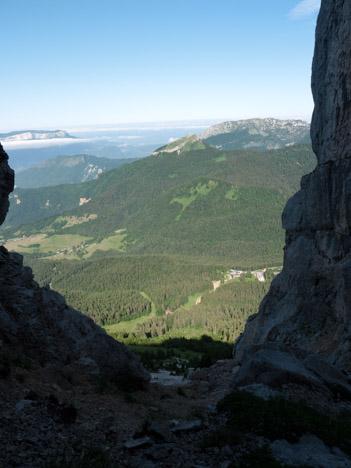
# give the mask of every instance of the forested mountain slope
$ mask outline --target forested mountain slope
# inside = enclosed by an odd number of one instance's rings
[[[136,159],[115,159],[103,158],[85,154],[79,154],[72,156],[59,156],[45,160],[28,169],[16,173],[16,186],[22,188],[37,188],[63,184],[85,182],[96,179],[101,173],[107,170],[113,169],[127,163],[133,162]]]
[[[4,238],[44,234],[51,236],[81,236],[80,241],[86,246],[79,255],[87,258],[100,252],[113,251],[142,254],[149,253],[164,253],[206,256],[231,259],[239,262],[244,259],[252,263],[281,259],[282,233],[280,225],[280,214],[287,199],[297,190],[301,176],[313,169],[315,162],[310,146],[296,146],[267,152],[237,151],[223,152],[205,145],[201,140],[191,138],[179,149],[175,143],[159,150],[149,157],[104,173],[97,180],[87,183],[15,191],[11,199],[12,204],[7,219],[7,229],[1,230]],[[43,243],[36,238],[31,244],[17,243],[17,249],[30,254],[55,254],[56,251],[31,246]],[[18,227],[33,220],[38,222]]]

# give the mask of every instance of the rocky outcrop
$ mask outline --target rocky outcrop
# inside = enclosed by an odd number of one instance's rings
[[[313,147],[319,163],[341,160],[351,156],[351,130],[350,126],[351,120],[351,82],[350,78],[351,72],[351,30],[350,26],[351,16],[351,3],[344,0],[324,0],[322,3],[317,27],[315,51],[313,63],[312,88],[315,106],[311,128]]]
[[[0,356],[27,358],[33,359],[43,365],[56,363],[61,366],[72,365],[92,375],[108,379],[127,379],[134,384],[146,384],[150,379],[148,372],[144,369],[135,355],[129,351],[127,347],[109,336],[89,318],[67,305],[63,297],[48,288],[40,288],[33,278],[31,269],[23,266],[22,255],[8,252],[4,247],[0,247]],[[13,172],[8,166],[6,154],[0,144],[0,220],[4,219],[8,206],[8,194],[13,188]]]
[[[234,384],[238,387],[243,387],[250,391],[254,390],[259,385],[281,390],[287,382],[312,388],[317,392],[332,398],[337,398],[342,397],[347,399],[351,399],[351,387],[347,377],[333,365],[328,363],[322,358],[301,349],[276,343],[266,343],[263,345],[255,345],[247,347],[245,351],[245,358],[234,378]]]
[[[9,207],[9,202],[8,197],[9,193],[13,190],[14,186],[14,172],[8,165],[8,157],[0,143],[0,224],[2,224],[4,220]]]
[[[283,215],[283,226],[286,231],[286,242],[283,272],[273,281],[270,291],[262,303],[258,314],[250,319],[235,348],[235,359],[241,361],[248,345],[276,342],[303,348],[321,356],[344,371],[351,371],[351,158],[351,4],[342,0],[323,0],[317,24],[315,53],[313,67],[312,87],[315,105],[311,131],[313,146],[318,162],[317,168],[302,179],[300,191],[287,203]]]

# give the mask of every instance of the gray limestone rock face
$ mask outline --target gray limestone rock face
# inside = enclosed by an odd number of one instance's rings
[[[286,241],[283,270],[273,281],[269,292],[262,302],[258,313],[249,320],[243,334],[237,341],[234,352],[235,359],[240,363],[248,346],[274,342],[299,347],[321,356],[340,369],[351,372],[351,3],[341,0],[322,0],[316,33],[316,43],[313,67],[312,87],[315,105],[311,131],[313,146],[319,164],[312,173],[303,177],[301,181],[301,189],[288,201],[283,214],[283,226],[286,231]]]
[[[336,160],[351,156],[351,130],[350,126],[351,118],[351,82],[350,78],[351,72],[351,59],[350,55],[351,33],[350,23],[351,19],[351,5],[349,1],[341,0],[322,0],[316,33],[316,38],[312,74],[312,89],[315,105],[311,128],[311,135],[314,149],[319,163],[323,163],[332,160]]]
[[[34,281],[31,269],[23,266],[23,259],[21,255],[8,252],[4,247],[0,247],[0,355],[27,357],[43,364],[74,365],[88,374],[110,379],[122,380],[130,383],[143,385],[149,383],[150,374],[144,369],[139,360],[126,346],[116,341],[88,317],[68,306],[62,296],[47,288],[42,288]],[[8,158],[0,144],[0,221],[3,222],[8,208],[8,193],[13,190],[14,176],[7,162]]]

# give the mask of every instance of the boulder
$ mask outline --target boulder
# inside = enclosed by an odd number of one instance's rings
[[[127,450],[132,450],[141,448],[151,444],[152,443],[150,438],[146,436],[146,437],[135,439],[130,440],[124,443],[124,448],[129,449]]]
[[[148,429],[149,433],[166,442],[170,441],[171,439],[171,434],[169,428],[164,424],[160,423],[156,421],[153,421],[150,425]]]
[[[204,428],[204,423],[200,420],[195,420],[184,424],[180,424],[175,426],[171,429],[171,432],[176,434],[179,433],[185,433],[194,431],[198,431]]]
[[[254,345],[247,348],[245,352],[242,364],[234,379],[234,385],[257,394],[257,390],[263,390],[256,384],[261,384],[265,387],[279,389],[285,384],[292,383],[311,387],[324,394],[341,398],[345,398],[351,401],[351,387],[346,376],[334,366],[318,356],[312,355],[307,351],[296,348],[288,347],[278,343],[266,343],[263,345]],[[269,397],[270,392],[266,390],[264,393]],[[271,397],[277,396],[272,392]]]

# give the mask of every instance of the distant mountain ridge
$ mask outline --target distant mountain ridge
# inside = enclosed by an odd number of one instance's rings
[[[77,138],[72,136],[67,132],[63,130],[56,130],[52,131],[44,130],[22,130],[20,131],[15,131],[7,133],[0,134],[0,140],[3,142],[18,141],[41,140],[61,138]]]
[[[310,126],[307,122],[300,120],[281,120],[272,118],[260,119],[256,118],[247,120],[231,121],[224,122],[210,127],[201,134],[200,138],[209,145],[221,150],[236,149],[270,150],[298,144],[310,144]]]
[[[55,185],[77,183],[90,181],[96,179],[99,175],[107,170],[113,169],[127,163],[134,161],[136,159],[115,159],[103,158],[85,154],[79,154],[71,156],[59,156],[45,160],[32,167],[21,172],[16,173],[16,186],[22,188],[32,188],[47,187]]]

